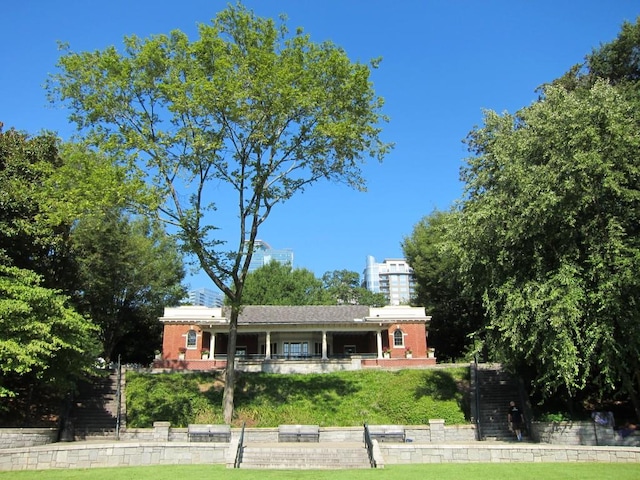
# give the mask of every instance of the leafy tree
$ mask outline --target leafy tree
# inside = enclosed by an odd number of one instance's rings
[[[164,306],[178,304],[186,293],[180,283],[184,277],[182,258],[174,241],[168,237],[160,224],[151,222],[143,218],[129,218],[122,210],[110,210],[101,215],[88,216],[78,221],[72,232],[73,253],[79,268],[79,279],[82,289],[77,295],[79,305],[83,311],[87,312],[99,327],[104,357],[108,360],[121,354],[127,362],[147,363],[153,356],[153,352],[161,343],[161,326],[157,320],[162,313]]]
[[[34,137],[12,129],[6,132],[0,131],[0,222],[0,255],[3,251],[11,265],[36,272],[42,276],[44,286],[70,291],[74,289],[74,266],[68,250],[68,239],[71,223],[68,219],[59,219],[54,222],[43,221],[43,216],[48,215],[48,209],[41,202],[43,187],[52,173],[62,165],[62,160],[58,153],[58,142],[54,135],[44,134]]]
[[[640,338],[638,305],[640,254],[639,136],[639,110],[617,88],[598,80],[592,87],[569,91],[562,85],[544,87],[543,99],[513,115],[487,112],[483,127],[474,130],[467,141],[473,154],[463,174],[466,186],[461,229],[457,234],[462,244],[462,267],[469,283],[476,282],[484,288],[488,320],[485,338],[498,360],[533,370],[534,384],[544,397],[563,392],[570,397],[592,385],[602,394],[620,391],[632,397],[640,417]]]
[[[161,214],[175,226],[187,251],[194,254],[203,270],[224,293],[231,305],[227,369],[223,404],[226,423],[232,420],[235,379],[234,362],[238,316],[243,300],[244,283],[259,227],[268,219],[273,207],[322,179],[341,182],[361,190],[365,188],[359,165],[369,156],[381,160],[390,147],[379,139],[382,101],[373,91],[368,64],[352,63],[344,51],[330,42],[314,43],[300,28],[290,37],[284,24],[257,17],[238,3],[219,13],[211,25],[199,25],[199,38],[192,42],[180,30],[142,40],[134,36],[126,38],[123,54],[111,47],[103,51],[76,53],[67,50],[59,62],[60,72],[52,77],[48,88],[53,98],[63,101],[71,108],[71,118],[84,132],[88,141],[139,169],[162,196]],[[223,234],[224,227],[237,222],[236,234]],[[235,212],[221,202],[234,196]]]
[[[77,313],[68,303],[68,299],[57,291],[41,286],[42,278],[33,272],[0,263],[0,373],[0,395],[3,399],[0,411],[12,411],[19,415],[29,411],[30,401],[35,392],[42,396],[44,391],[60,396],[68,392],[76,380],[89,373],[95,361],[98,350],[95,334],[96,328],[91,321]]]
[[[331,272],[327,272],[323,275],[322,280],[324,287],[327,291],[332,304],[352,304],[374,306],[383,306],[387,304],[387,300],[384,294],[372,292],[361,286],[360,275],[356,272],[345,270],[338,270]]]
[[[474,333],[484,324],[484,315],[481,292],[474,288],[474,283],[467,284],[460,270],[461,263],[456,224],[460,219],[460,213],[454,209],[448,212],[436,211],[424,218],[415,226],[411,235],[403,240],[403,251],[416,276],[416,301],[425,307],[432,317],[429,327],[429,344],[437,350],[438,359],[446,361],[454,361],[463,357],[474,349]]]
[[[247,305],[314,305],[325,304],[327,300],[321,281],[317,279],[311,271],[306,269],[294,269],[288,264],[283,264],[276,261],[271,261],[247,275],[244,287],[243,300]]]

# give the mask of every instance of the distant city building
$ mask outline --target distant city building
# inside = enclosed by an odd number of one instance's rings
[[[189,291],[188,295],[189,303],[195,306],[205,306],[210,308],[217,307],[221,307],[223,304],[223,296],[222,294],[206,288],[200,288],[193,290]]]
[[[414,295],[415,289],[415,274],[405,259],[386,259],[381,263],[376,263],[374,256],[367,256],[367,261],[364,275],[363,287],[374,293],[383,293],[391,305],[405,305],[409,304]]]
[[[288,264],[293,268],[294,253],[292,249],[273,249],[267,242],[260,240],[256,240],[254,244],[254,250],[249,267],[249,272],[252,272],[272,261],[276,261],[282,264]]]

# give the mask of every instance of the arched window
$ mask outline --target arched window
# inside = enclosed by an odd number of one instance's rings
[[[197,344],[197,335],[195,330],[189,330],[187,334],[187,348],[194,349],[196,348]]]
[[[394,346],[396,347],[400,347],[404,346],[404,336],[403,332],[399,329],[396,329],[394,333]]]

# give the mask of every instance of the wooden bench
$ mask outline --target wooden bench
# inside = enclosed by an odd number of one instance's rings
[[[406,439],[404,427],[400,425],[370,425],[368,426],[370,437],[379,441],[380,442],[389,442],[404,443]]]
[[[193,424],[188,424],[188,438],[190,442],[230,442],[231,438],[231,429],[229,425],[215,425]]]
[[[319,425],[280,425],[278,431],[278,442],[319,442]]]

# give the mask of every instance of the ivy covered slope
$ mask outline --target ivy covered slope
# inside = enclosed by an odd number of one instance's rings
[[[429,419],[445,419],[446,425],[467,423],[468,413],[468,368],[452,368],[435,370],[365,371],[305,375],[243,374],[239,377],[236,413],[233,424],[255,427],[273,427],[283,424],[316,424],[322,426],[356,426],[367,422],[373,424],[400,424],[411,425],[427,423]],[[152,375],[129,372],[127,376],[127,414],[129,427],[151,427],[154,421],[169,421],[173,427],[183,427],[190,423],[224,423],[220,406],[223,386],[221,378],[207,374],[189,374],[177,373]]]

